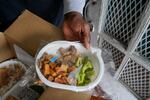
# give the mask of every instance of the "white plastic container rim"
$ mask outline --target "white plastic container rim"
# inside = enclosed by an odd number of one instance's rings
[[[92,48],[91,46],[91,52],[95,54],[96,54],[97,59],[99,63],[98,67],[99,71],[95,79],[95,80],[92,81],[92,82],[85,86],[74,86],[62,84],[57,83],[53,82],[51,82],[44,77],[39,68],[37,62],[38,64],[38,58],[39,60],[42,56],[44,52],[46,52],[50,54],[55,54],[57,50],[61,47],[67,48],[68,47],[71,45],[74,45],[79,51],[80,52],[86,52],[87,50],[83,47],[81,43],[76,42],[60,41],[54,41],[56,42],[52,42],[43,47],[39,52],[36,57],[36,59],[35,64],[37,73],[39,77],[43,83],[50,87],[61,89],[74,91],[77,92],[81,92],[88,91],[92,89],[96,86],[98,85],[101,80],[104,73],[104,63],[101,56],[101,51],[100,49]]]
[[[0,64],[0,68],[5,68],[6,66],[6,69],[9,65],[13,64],[17,64],[21,65],[21,66],[26,72],[27,69],[23,63],[16,59],[11,59],[6,61],[5,61],[1,63]]]
[[[16,59],[12,59],[5,61],[1,63],[0,64],[0,68],[3,68],[7,67],[5,68],[9,67],[9,65],[13,64],[17,64],[21,65],[22,68],[26,71],[27,71],[27,69],[25,65],[23,63]],[[19,81],[17,81],[16,84],[13,85],[1,98],[0,96],[0,100],[3,99],[1,100],[5,100],[8,95],[13,91],[18,84]]]

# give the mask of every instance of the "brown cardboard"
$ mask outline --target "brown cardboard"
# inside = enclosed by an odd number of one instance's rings
[[[85,92],[83,93],[79,92],[75,92],[64,90],[57,89],[51,88],[49,88],[46,90],[45,91],[41,96],[39,99],[40,100],[90,100],[91,96],[91,92]]]
[[[14,57],[14,53],[10,48],[8,42],[7,42],[5,37],[3,33],[0,32],[0,62],[1,62]]]
[[[58,28],[57,28],[51,24],[42,19],[41,18],[26,10],[25,10],[22,15],[20,15],[17,19],[4,33],[6,37],[10,44],[16,44],[22,48],[26,51],[33,56],[36,54],[37,50],[37,49],[42,41],[51,41],[63,39],[63,36],[61,30]]]
[[[22,15],[20,15],[17,19],[4,33],[0,33],[0,61],[3,61],[10,58],[14,57],[14,54],[13,49],[10,48],[10,45],[12,48],[13,44],[16,44],[22,48],[33,56],[34,56],[42,40],[43,41],[51,41],[63,39],[63,37],[62,33],[60,29],[45,21],[39,17],[26,10],[27,11],[24,11]],[[48,88],[43,94],[40,98],[40,100],[89,100],[91,95],[91,93],[87,92],[82,93],[78,93],[69,91],[56,89],[52,88]],[[9,41],[9,45],[8,43]]]

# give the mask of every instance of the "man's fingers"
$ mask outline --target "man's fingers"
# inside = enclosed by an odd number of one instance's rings
[[[90,28],[88,24],[87,23],[85,24],[84,25],[82,29],[83,33],[82,34],[83,39],[82,37],[81,40],[82,38],[81,43],[82,41],[84,45],[87,49],[90,48]]]
[[[67,13],[65,16],[64,22],[63,23],[63,27],[64,35],[65,39],[70,40],[80,40],[86,48],[89,48],[90,46],[90,42],[89,44],[90,38],[90,28],[89,26],[83,18],[82,15],[76,12],[69,12],[71,13]]]
[[[71,29],[73,33],[71,34],[75,34],[74,35],[76,38],[76,40],[80,40],[80,34],[82,30],[82,26],[81,22],[77,21],[79,22],[77,22],[72,25],[71,24]]]
[[[76,41],[80,40],[80,35],[82,27],[81,22],[80,25],[75,26],[73,27],[72,25],[68,25],[68,23],[64,23],[63,26],[63,30],[65,39],[68,40],[72,41]]]
[[[88,49],[90,48],[90,45],[89,40],[87,36],[82,36],[80,40],[81,42],[82,44],[83,42],[84,47]]]
[[[90,48],[90,44],[87,37],[84,37],[83,43],[86,48],[89,49]]]
[[[75,35],[71,33],[73,33],[70,27],[65,23],[64,23],[63,27],[64,37],[66,40],[70,40],[71,41],[76,40],[76,36],[73,36]]]
[[[73,32],[76,33],[80,33],[82,28],[81,22],[78,22],[74,23],[71,27]]]

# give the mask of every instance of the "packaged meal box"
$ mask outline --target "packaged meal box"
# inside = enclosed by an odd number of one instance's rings
[[[35,63],[36,67],[36,70],[39,77],[46,85],[51,87],[56,88],[62,89],[75,91],[79,92],[91,90],[93,88],[99,83],[103,75],[104,71],[104,65],[103,61],[101,57],[101,53],[100,49],[97,49],[91,48],[91,50],[88,50],[83,47],[81,43],[76,42],[60,41],[56,41],[51,43],[50,43],[45,46],[41,49],[37,55]]]

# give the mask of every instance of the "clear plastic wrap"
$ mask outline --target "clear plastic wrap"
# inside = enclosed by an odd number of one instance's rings
[[[93,94],[93,96],[99,97],[103,98],[107,100],[138,100],[120,83],[119,82],[115,77],[114,79],[115,71],[116,73],[115,67],[115,63],[114,65],[113,58],[111,52],[108,51],[104,49],[103,51],[102,49],[102,57],[105,63],[105,68],[104,75],[101,82],[95,87]]]

